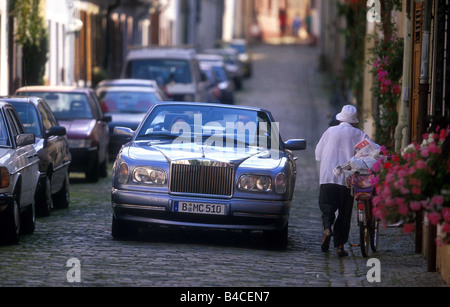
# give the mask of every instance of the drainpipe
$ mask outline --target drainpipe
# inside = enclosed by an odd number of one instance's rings
[[[405,11],[404,30],[405,28],[404,43],[403,68],[402,78],[403,80],[403,88],[399,115],[398,118],[398,123],[396,127],[394,136],[395,140],[395,151],[398,151],[402,148],[406,146],[409,138],[408,133],[409,106],[409,82],[410,78],[411,42],[411,2],[408,0],[406,3]],[[404,136],[403,131],[406,131]]]

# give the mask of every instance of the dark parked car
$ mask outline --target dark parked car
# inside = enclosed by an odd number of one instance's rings
[[[210,54],[199,54],[197,57],[201,65],[206,65],[210,66],[213,70],[216,77],[218,81],[218,87],[220,91],[220,102],[228,104],[234,104],[234,93],[235,89],[234,87],[234,83],[229,77],[226,70],[224,61],[222,56],[218,55]]]
[[[93,182],[98,181],[99,177],[106,177],[108,164],[108,150],[109,136],[108,123],[112,117],[104,115],[99,102],[95,93],[92,89],[60,86],[29,86],[18,89],[16,93],[20,95],[41,97],[45,100],[58,120],[60,124],[66,128],[69,147],[72,158],[69,170],[72,172],[84,172],[88,181]]]
[[[135,130],[138,126],[151,106],[158,102],[162,102],[162,98],[155,87],[143,86],[124,86],[126,85],[115,86],[110,83],[107,85],[101,85],[95,90],[100,101],[103,112],[107,115],[110,115],[112,119],[109,123],[110,142],[108,147],[110,158],[114,160],[121,147],[126,142],[122,137],[113,135],[114,127],[119,126],[128,127]],[[141,80],[145,82],[149,82],[149,80]]]
[[[174,103],[156,104],[135,132],[128,128],[115,128],[116,133],[128,136],[131,140],[119,153],[113,167],[113,187],[111,200],[113,212],[112,235],[117,238],[135,234],[139,226],[147,224],[173,226],[265,231],[274,242],[283,246],[287,243],[289,213],[296,179],[296,167],[292,150],[306,149],[306,141],[301,139],[282,141],[271,113],[263,109],[215,104],[193,103]]]
[[[40,160],[39,167],[40,177],[37,191],[36,192],[36,213],[42,216],[49,215],[51,207],[58,208],[67,208],[69,205],[69,167],[71,160],[71,156],[66,136],[66,127],[60,126],[58,122],[47,103],[42,98],[36,97],[29,97],[17,96],[15,97],[5,97],[0,99],[12,104],[16,110],[23,124],[26,133],[32,133],[36,136],[35,147]]]
[[[13,106],[7,102],[0,101],[0,243],[5,244],[14,244],[18,242],[19,233],[33,233],[35,228],[35,192],[38,184],[39,174],[39,159],[36,151],[34,147],[35,137],[33,134],[26,134],[22,123]]]

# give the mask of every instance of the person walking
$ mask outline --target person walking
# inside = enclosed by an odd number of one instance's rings
[[[345,185],[345,178],[343,174],[336,178],[333,171],[337,166],[348,162],[354,154],[355,145],[366,138],[377,150],[380,146],[373,142],[364,131],[360,130],[356,126],[359,122],[357,116],[357,109],[351,105],[345,105],[340,113],[336,115],[339,125],[330,127],[324,132],[316,147],[315,152],[316,159],[320,164],[320,172],[319,207],[321,211],[324,231],[321,247],[322,252],[328,251],[332,235],[334,239],[334,245],[337,249],[337,253],[339,257],[349,256],[343,247],[348,240],[350,229],[353,204],[353,198],[351,194],[351,190]],[[339,212],[336,218],[336,211]]]

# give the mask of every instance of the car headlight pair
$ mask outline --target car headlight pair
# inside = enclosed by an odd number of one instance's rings
[[[162,169],[156,167],[145,166],[141,167],[135,167],[131,172],[131,179],[134,183],[138,183],[151,185],[158,186],[162,186],[166,185],[167,179],[166,172]],[[130,177],[130,173],[128,165],[126,163],[122,163],[119,168],[118,179],[119,183],[125,184],[129,181]]]
[[[238,184],[238,188],[244,191],[259,192],[271,192],[273,188],[277,194],[282,194],[286,192],[286,177],[284,173],[278,173],[272,185],[272,178],[268,176],[264,175],[256,175],[246,174],[239,177]]]

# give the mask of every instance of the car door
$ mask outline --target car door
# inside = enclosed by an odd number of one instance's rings
[[[104,115],[99,101],[93,91],[89,93],[89,100],[91,105],[92,111],[94,115],[97,120],[97,125],[96,129],[98,129],[99,137],[99,162],[104,164],[108,156],[109,133],[109,129],[108,122],[104,120]]]
[[[33,145],[25,145],[27,146],[16,147],[14,160],[16,164],[16,170],[20,173],[22,178],[20,202],[21,206],[22,207],[29,204],[34,203],[34,196],[37,185],[37,181],[39,174],[39,160],[35,149]],[[10,132],[13,140],[15,140],[16,136],[24,133],[24,130],[20,120],[17,114],[12,107],[5,107],[5,114],[10,124]]]
[[[70,155],[67,142],[65,136],[51,135],[46,135],[44,144],[46,153],[52,166],[52,173],[51,180],[52,194],[60,190],[64,181],[67,169],[70,162]],[[50,131],[52,127],[56,127],[59,126],[58,122],[51,110],[45,102],[40,101],[38,105],[42,123],[44,134]]]

